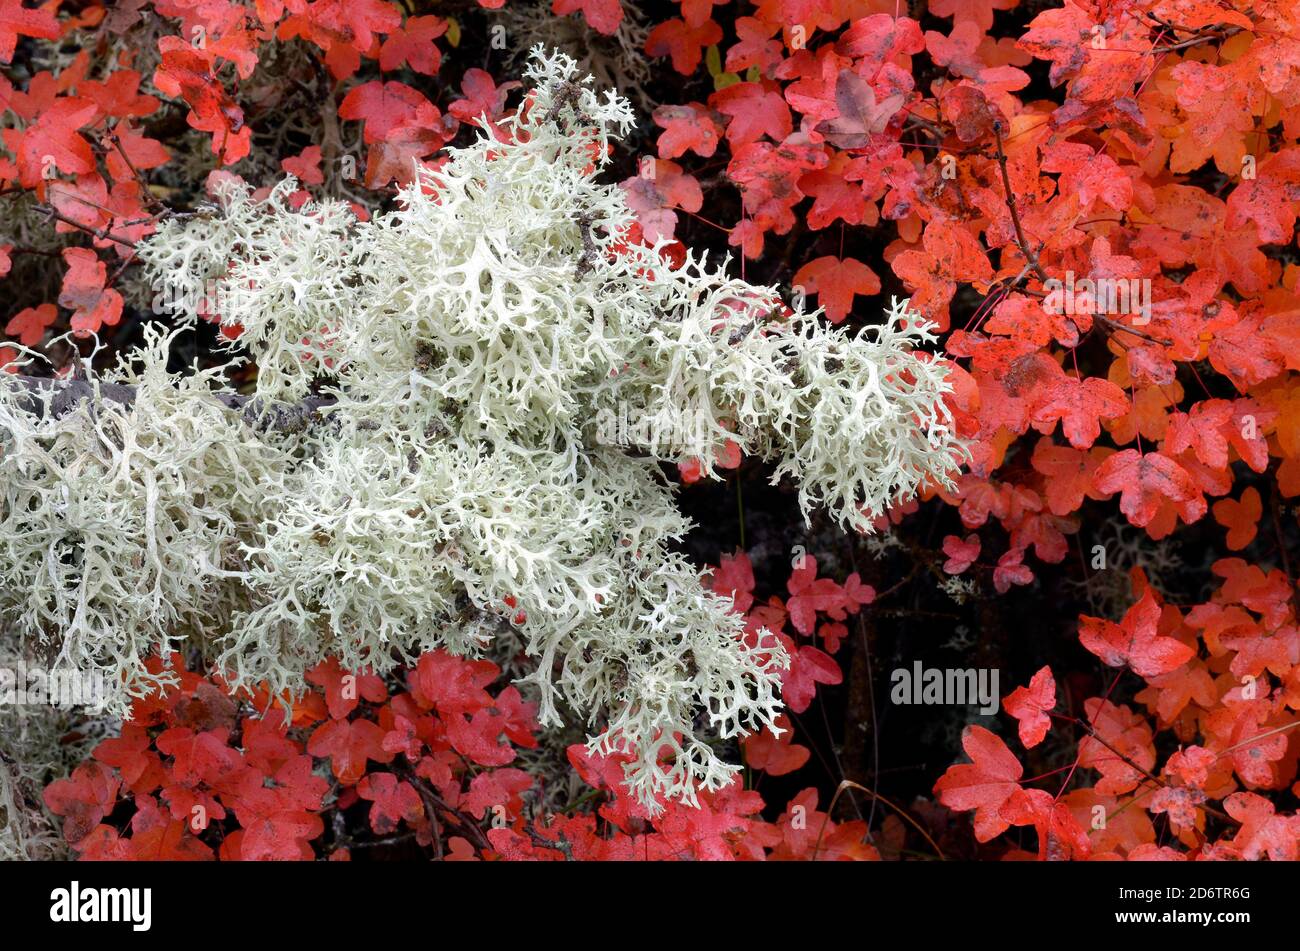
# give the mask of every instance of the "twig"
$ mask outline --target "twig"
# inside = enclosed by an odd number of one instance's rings
[[[6,375],[3,383],[27,390],[23,408],[40,418],[48,411],[57,419],[84,401],[99,398],[128,408],[135,400],[136,390],[134,386],[101,381],[96,383],[79,379],[62,380],[18,374]],[[310,396],[297,403],[281,404],[268,403],[260,398],[241,394],[212,392],[212,398],[239,413],[249,425],[265,430],[296,431],[307,427],[319,412],[333,404],[334,398],[326,396]],[[42,398],[51,391],[54,395],[48,399]]]
[[[1017,242],[1027,261],[1041,280],[1046,281],[1050,278],[1039,261],[1037,254],[1033,251],[1025,235],[1010,181],[1007,166],[1007,159],[1002,142],[1000,122],[994,121],[993,128],[997,149],[997,158],[1004,187],[1006,201],[1017,237]]]

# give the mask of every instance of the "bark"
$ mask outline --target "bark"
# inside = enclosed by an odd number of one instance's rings
[[[11,375],[3,382],[26,391],[19,404],[35,416],[43,416],[47,408],[57,418],[83,402],[97,398],[129,408],[135,400],[134,386],[104,382],[93,383],[82,379],[61,380],[23,375]],[[311,423],[321,410],[335,402],[331,396],[311,396],[299,402],[290,404],[271,403],[243,394],[212,392],[213,399],[239,413],[250,426],[264,430],[289,431],[304,428]],[[46,396],[52,389],[54,395],[47,400]]]

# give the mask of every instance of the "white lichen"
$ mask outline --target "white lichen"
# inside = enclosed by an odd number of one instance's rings
[[[306,429],[264,426],[210,397],[223,384],[214,374],[167,375],[158,338],[119,379],[137,387],[129,410],[96,401],[38,419],[0,397],[4,620],[69,663],[113,669],[128,696],[150,686],[143,659],[183,638],[217,660],[233,682],[301,690],[303,671],[328,656],[384,671],[439,645],[466,654],[490,649],[503,630],[527,651],[543,724],[559,724],[563,708],[584,716],[591,750],[628,754],[627,782],[647,804],[725,785],[735,772],[705,740],[775,726],[785,651],[768,631],[746,638],[742,622],[671,546],[689,529],[659,463],[697,460],[708,477],[732,443],[798,481],[804,511],[822,505],[847,528],[870,532],[873,519],[926,482],[945,484],[961,450],[942,400],[949,387],[945,363],[917,349],[932,339],[918,317],[896,302],[880,325],[850,335],[782,304],[777,289],[739,282],[694,254],[674,268],[655,249],[627,243],[633,219],[620,189],[599,181],[611,142],[633,124],[632,108],[611,91],[599,96],[566,55],[537,53],[529,74],[536,88],[520,111],[434,169],[422,167],[394,210],[362,223],[337,201],[288,207],[289,182],[258,202],[237,182],[221,186],[217,211],[167,223],[138,251],[154,280],[173,294],[215,294],[221,316],[258,367],[257,404],[268,409],[313,394],[330,402]],[[598,418],[632,415],[642,436],[629,447],[601,440]]]

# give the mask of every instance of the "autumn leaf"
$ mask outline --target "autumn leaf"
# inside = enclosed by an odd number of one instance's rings
[[[57,310],[55,305],[47,303],[32,307],[25,308],[17,313],[6,325],[5,333],[17,337],[22,344],[29,347],[35,347],[43,340],[45,332],[57,319]]]
[[[1039,744],[1045,738],[1051,723],[1048,713],[1056,706],[1056,685],[1050,668],[1045,666],[1034,674],[1027,687],[1018,687],[1003,699],[1003,709],[1019,721],[1018,728],[1020,740],[1027,749]]]
[[[22,0],[0,0],[0,63],[9,63],[14,53],[18,36],[24,36],[56,40],[60,34],[59,26],[52,10],[45,8],[36,9],[25,7]]]
[[[1175,638],[1158,634],[1157,629],[1161,615],[1161,610],[1149,587],[1138,602],[1128,610],[1119,625],[1103,619],[1086,616],[1080,618],[1080,640],[1083,646],[1111,667],[1128,666],[1141,677],[1152,677],[1167,673],[1184,664],[1194,656],[1195,650]]]
[[[943,570],[947,573],[956,575],[964,572],[978,559],[981,548],[981,543],[978,535],[970,534],[963,540],[954,535],[945,536],[942,543],[942,549],[947,558],[943,565]]]
[[[1012,823],[1002,816],[1002,810],[1008,799],[1020,789],[1019,780],[1023,773],[1022,766],[1001,739],[983,727],[972,725],[963,730],[962,746],[972,763],[951,766],[935,784],[934,791],[945,806],[958,811],[975,810],[974,822],[976,838],[981,842],[989,841],[1007,829]]]
[[[65,248],[62,253],[69,267],[64,277],[58,304],[74,311],[71,320],[72,330],[79,336],[87,336],[98,333],[103,325],[116,325],[121,318],[124,301],[115,289],[105,287],[107,276],[107,265],[97,257],[94,252],[84,248]]]
[[[792,280],[793,286],[804,288],[806,292],[819,297],[832,324],[841,322],[852,309],[852,304],[854,296],[871,296],[880,292],[881,286],[879,278],[870,268],[853,258],[842,259],[829,255],[810,261],[797,271]]]
[[[1229,550],[1236,551],[1246,548],[1255,537],[1258,529],[1258,524],[1262,511],[1262,502],[1258,492],[1252,485],[1244,490],[1240,500],[1225,499],[1214,503],[1212,510],[1215,520],[1221,525],[1229,529],[1226,541]]]
[[[1199,496],[1199,491],[1187,471],[1171,458],[1158,452],[1141,452],[1135,449],[1126,449],[1109,457],[1095,470],[1093,482],[1096,489],[1103,493],[1121,492],[1120,509],[1134,526],[1143,527],[1151,522],[1163,500],[1185,502]]]

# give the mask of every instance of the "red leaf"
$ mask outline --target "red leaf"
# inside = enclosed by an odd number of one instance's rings
[[[55,781],[44,789],[44,802],[54,814],[65,817],[64,835],[68,842],[75,845],[87,836],[102,819],[112,811],[115,804],[120,783],[110,768],[98,762],[91,761],[78,766],[68,778]]]
[[[367,760],[383,763],[391,762],[396,754],[383,748],[384,731],[379,725],[369,720],[361,719],[355,721],[331,720],[317,728],[309,739],[308,750],[314,757],[331,757],[331,768],[342,785],[354,785],[365,773]]]
[[[71,327],[78,336],[87,336],[97,333],[104,324],[115,325],[120,320],[124,300],[116,290],[104,288],[107,277],[107,266],[91,250],[84,248],[65,248],[62,255],[70,267],[64,276],[62,288],[58,301],[61,306],[72,309]]]
[[[843,673],[834,658],[817,648],[804,644],[796,652],[792,652],[790,669],[783,675],[782,696],[789,709],[796,713],[802,713],[808,708],[815,694],[817,683],[832,685],[842,683]]]
[[[413,825],[425,817],[424,806],[417,791],[408,783],[387,772],[367,774],[357,785],[357,791],[361,798],[372,802],[369,818],[372,830],[379,835],[386,835],[392,832],[403,820]]]
[[[1193,649],[1175,638],[1159,635],[1157,629],[1161,615],[1161,609],[1149,588],[1118,624],[1103,619],[1084,616],[1080,617],[1080,640],[1085,648],[1099,657],[1109,666],[1116,667],[1127,665],[1140,676],[1147,678],[1170,672],[1190,660],[1195,654]]]
[[[742,746],[747,764],[754,769],[762,770],[773,776],[789,774],[799,769],[809,760],[811,753],[809,748],[793,743],[793,730],[787,717],[783,715],[777,718],[777,724],[783,731],[779,738],[766,728],[742,740]]]
[[[657,107],[653,114],[654,123],[665,130],[657,140],[658,157],[662,159],[672,159],[684,154],[688,149],[703,157],[711,157],[715,152],[719,139],[719,129],[710,112],[702,106],[693,103],[684,106],[668,105]]]
[[[948,535],[943,539],[942,548],[944,552],[948,557],[943,566],[943,570],[950,574],[961,574],[978,559],[981,549],[981,543],[978,535],[970,534],[963,540],[954,535]]]
[[[403,27],[391,33],[381,45],[379,60],[380,70],[387,71],[397,69],[406,64],[416,72],[432,76],[438,73],[442,55],[433,41],[448,30],[448,23],[439,17],[430,15],[408,17]]]
[[[18,35],[46,39],[57,39],[60,35],[59,25],[52,11],[48,9],[30,9],[23,6],[21,0],[0,0],[0,63],[10,63],[16,46]]]
[[[5,332],[12,336],[16,336],[24,346],[34,347],[40,344],[47,328],[57,320],[57,310],[55,305],[47,303],[19,311],[6,325]]]
[[[1021,742],[1028,749],[1043,741],[1050,727],[1050,717],[1046,714],[1056,706],[1056,685],[1050,667],[1045,666],[1032,676],[1028,687],[1018,687],[1003,700],[1003,709],[1019,721],[1018,731]]]
[[[1257,534],[1259,520],[1262,514],[1262,502],[1258,491],[1252,486],[1244,490],[1239,501],[1228,499],[1215,502],[1212,508],[1213,516],[1218,523],[1229,529],[1227,534],[1226,543],[1229,550],[1238,551],[1248,546]]]
[[[690,75],[698,67],[703,48],[720,42],[723,36],[721,27],[711,19],[698,26],[690,26],[683,20],[674,18],[659,24],[652,29],[646,40],[645,51],[652,56],[671,56],[674,69],[681,74]]]
[[[793,277],[793,286],[804,287],[807,293],[818,295],[832,323],[838,323],[846,317],[852,308],[852,301],[855,296],[871,296],[880,292],[881,286],[879,278],[870,268],[853,258],[841,259],[828,255],[816,259],[803,266]]]
[[[963,731],[962,746],[973,762],[951,766],[936,783],[934,789],[943,804],[957,811],[976,810],[974,821],[976,837],[980,842],[987,842],[1009,828],[1010,822],[1002,816],[1002,809],[1007,800],[1020,789],[1019,781],[1023,771],[1020,763],[1002,740],[983,727],[971,725]]]
[[[588,24],[599,33],[610,35],[616,32],[623,19],[624,15],[620,0],[553,0],[552,12],[561,17],[581,10]]]
[[[1127,449],[1110,456],[1097,469],[1094,478],[1094,486],[1103,493],[1121,492],[1120,509],[1136,527],[1144,527],[1152,521],[1163,500],[1185,502],[1200,496],[1200,492],[1185,469],[1168,456],[1155,452],[1142,453],[1135,449]]]
[[[849,149],[862,148],[868,144],[872,136],[881,133],[905,102],[902,94],[890,94],[878,100],[876,92],[868,81],[848,68],[838,74],[835,87],[835,99],[838,115],[819,124],[815,129],[837,148]]]
[[[726,130],[726,137],[733,147],[756,141],[765,135],[778,142],[783,141],[792,131],[791,113],[776,83],[742,82],[733,84],[711,95],[708,104],[718,112],[731,117]]]

